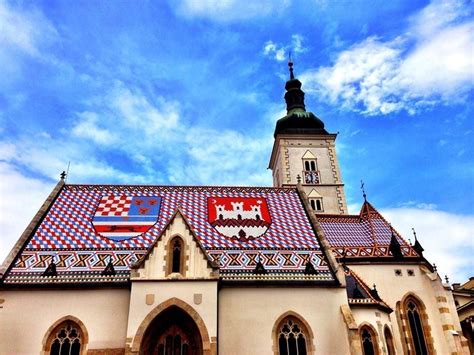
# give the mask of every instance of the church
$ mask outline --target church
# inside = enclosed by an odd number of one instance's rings
[[[416,238],[413,244],[407,242],[364,196],[359,214],[349,215],[335,147],[337,135],[327,131],[322,120],[306,109],[302,84],[295,76],[290,62],[290,77],[285,86],[286,115],[276,122],[273,148],[268,159],[273,176],[273,187],[203,186],[90,185],[67,184],[64,174],[8,255],[0,271],[0,354],[90,354],[228,355],[277,354],[283,355],[336,354],[393,355],[469,354],[468,342],[463,336],[450,285],[442,281],[434,265],[424,258],[422,246]]]

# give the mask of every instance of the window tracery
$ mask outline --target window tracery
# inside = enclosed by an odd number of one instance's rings
[[[301,323],[296,318],[292,317],[287,317],[281,324],[279,328],[278,339],[278,346],[280,355],[307,355],[307,347],[306,342],[307,338],[307,334],[305,334],[304,329]]]
[[[50,344],[50,355],[80,355],[81,351],[82,339],[82,334],[79,327],[74,323],[70,321],[66,321],[56,328],[53,334],[53,337]]]
[[[361,328],[360,335],[362,344],[363,354],[366,355],[375,355],[377,354],[376,350],[377,346],[376,339],[375,335],[371,328],[367,326],[365,326]]]
[[[412,338],[415,354],[419,355],[423,355],[428,354],[428,351],[425,336],[423,330],[423,326],[422,321],[420,315],[420,311],[419,307],[417,303],[414,299],[408,299],[406,303],[406,310],[408,318],[409,327]]]

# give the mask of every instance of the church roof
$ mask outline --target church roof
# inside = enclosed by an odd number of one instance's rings
[[[334,255],[338,258],[350,259],[354,260],[359,259],[379,259],[384,258],[393,259],[394,257],[390,249],[390,245],[392,240],[392,236],[398,241],[403,258],[409,259],[420,258],[420,256],[385,219],[369,202],[365,201],[358,215],[318,215],[317,217],[321,227],[332,249]]]
[[[160,235],[178,208],[183,214],[210,259],[218,265],[221,273],[235,279],[239,275],[253,275],[257,264],[261,263],[269,274],[299,274],[305,279],[334,282],[334,278],[296,189],[288,189],[253,187],[130,186],[126,185],[62,185],[48,211],[32,230],[4,275],[3,284],[98,282],[126,282],[131,267],[145,255],[149,247]],[[132,213],[133,209],[140,210],[142,204],[149,204],[149,208],[142,217]],[[316,274],[303,276],[309,261],[314,267]],[[114,274],[103,274],[104,269],[112,261]],[[244,216],[237,217],[238,212],[230,207],[234,202]],[[253,212],[252,208],[258,209],[259,217],[245,215]],[[47,267],[55,263],[54,273],[50,274]],[[217,215],[220,205],[225,216]]]
[[[388,305],[378,294],[375,287],[372,289],[364,282],[360,276],[351,269],[344,265],[343,269],[345,274],[346,282],[346,290],[349,303],[352,306],[375,306],[381,309],[390,313],[393,311]]]

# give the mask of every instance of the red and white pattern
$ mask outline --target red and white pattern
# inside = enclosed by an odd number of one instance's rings
[[[125,196],[127,195],[117,196],[112,195],[108,196],[102,198],[96,211],[96,215],[103,216],[126,216],[130,208],[130,204],[133,196]]]

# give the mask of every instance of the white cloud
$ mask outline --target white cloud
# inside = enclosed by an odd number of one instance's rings
[[[72,132],[75,136],[82,137],[90,139],[96,143],[105,145],[113,143],[116,139],[114,135],[107,129],[98,127],[98,121],[99,119],[97,114],[93,112],[86,112],[78,113],[78,121],[76,125],[72,128]]]
[[[187,120],[182,118],[180,103],[159,97],[149,98],[143,91],[134,86],[127,86],[121,82],[116,82],[108,92],[89,100],[87,110],[77,113],[69,130],[63,129],[52,137],[41,133],[25,132],[23,136],[10,141],[0,141],[0,152],[6,162],[40,175],[56,179],[59,173],[67,168],[71,161],[70,181],[80,182],[135,183],[214,184],[234,185],[244,183],[252,185],[268,185],[271,181],[270,173],[265,169],[272,142],[271,135],[257,132],[251,137],[232,130],[219,130],[192,125]],[[114,159],[113,163],[106,158],[113,153]]]
[[[287,45],[278,44],[270,40],[265,43],[263,49],[263,54],[268,57],[280,62],[286,60],[290,52],[294,54],[307,52],[307,48],[303,46],[304,39],[302,35],[297,34],[293,34],[291,38],[291,43]]]
[[[58,34],[51,22],[36,8],[15,8],[8,5],[6,1],[0,1],[0,44],[3,48],[6,46],[12,46],[32,56],[39,56],[41,46],[57,40]]]
[[[458,215],[446,212],[429,209],[413,208],[394,208],[380,211],[406,239],[411,238],[412,243],[414,240],[411,228],[415,228],[419,240],[425,250],[424,255],[431,263],[435,263],[441,276],[448,275],[452,282],[462,282],[473,276],[474,264],[472,256],[474,253],[474,216],[466,215]]]
[[[46,183],[38,179],[26,177],[20,173],[11,165],[0,161],[0,229],[1,233],[0,244],[0,262],[1,264],[19,237],[54,187],[53,184]]]
[[[171,5],[179,15],[189,18],[206,18],[218,22],[229,22],[246,20],[254,18],[259,18],[280,14],[290,5],[290,0],[282,0],[278,1],[272,0],[262,0],[255,2],[251,1],[229,0],[172,0]]]
[[[405,33],[392,40],[385,40],[372,36],[339,53],[332,66],[307,71],[301,75],[305,85],[305,90],[310,94],[314,94],[334,104],[339,104],[344,108],[362,112],[368,115],[386,114],[403,110],[413,114],[422,108],[440,103],[447,104],[463,100],[474,83],[474,66],[472,62],[472,45],[474,38],[474,22],[466,19],[466,3],[454,0],[445,2],[435,1],[429,5],[416,16],[412,17],[412,24]],[[436,19],[427,24],[430,18]]]

